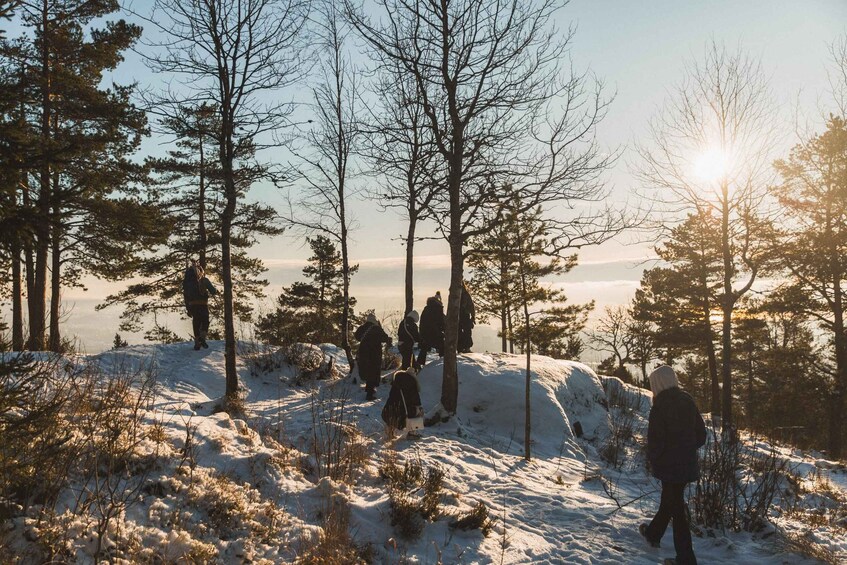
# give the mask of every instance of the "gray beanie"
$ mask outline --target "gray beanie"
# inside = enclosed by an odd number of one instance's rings
[[[651,372],[649,376],[650,386],[654,396],[665,390],[679,386],[678,378],[673,368],[667,365],[661,365]]]

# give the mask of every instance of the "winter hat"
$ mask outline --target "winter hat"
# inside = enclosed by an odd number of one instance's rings
[[[415,323],[418,323],[420,318],[419,313],[415,310],[413,310],[407,314],[407,318],[411,318]]]
[[[442,302],[442,299],[440,291],[436,291],[435,296],[436,299],[440,302]]]
[[[417,375],[417,371],[413,366],[412,368],[411,366],[406,369],[403,371],[410,375],[414,377],[418,376]]]
[[[378,324],[378,322],[376,317],[374,313],[369,313],[366,318],[366,321],[374,324]]]
[[[661,365],[651,372],[649,376],[650,386],[654,396],[665,390],[679,386],[677,376],[673,368],[667,365]]]

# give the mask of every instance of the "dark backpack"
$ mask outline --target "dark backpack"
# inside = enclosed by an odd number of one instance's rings
[[[186,268],[182,285],[184,298],[187,303],[202,298],[200,282],[197,278],[194,266]]]

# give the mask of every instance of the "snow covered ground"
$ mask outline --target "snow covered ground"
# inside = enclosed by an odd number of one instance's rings
[[[636,531],[639,523],[650,518],[658,505],[659,485],[646,474],[638,440],[623,445],[625,463],[617,471],[601,457],[615,428],[608,407],[624,397],[635,407],[633,428],[644,428],[650,395],[595,373],[582,364],[534,356],[532,392],[532,462],[524,460],[524,357],[502,354],[460,355],[459,412],[451,421],[421,431],[420,439],[388,438],[379,415],[389,387],[381,385],[376,402],[366,402],[361,386],[344,377],[296,385],[300,371],[271,352],[243,347],[239,368],[246,416],[234,419],[216,407],[224,392],[224,359],[222,343],[212,341],[210,349],[196,352],[187,344],[133,347],[88,358],[102,365],[154,365],[158,382],[155,399],[145,412],[145,422],[160,431],[144,444],[159,456],[153,469],[146,472],[144,487],[108,532],[114,556],[130,561],[164,562],[273,563],[297,561],[321,534],[330,501],[342,500],[350,509],[349,532],[374,563],[603,563],[654,564],[674,555],[671,533],[666,534],[661,550],[648,547]],[[780,531],[808,537],[841,559],[847,559],[844,530],[801,522],[785,513],[760,534],[700,532],[694,541],[697,558],[704,564],[811,563],[818,562],[789,552]],[[379,468],[391,460],[419,462],[425,469],[438,464],[444,471],[444,486],[437,517],[428,523],[417,541],[403,540],[391,524],[388,490]],[[321,456],[315,454],[314,441],[336,429],[353,438],[361,454],[347,484],[320,477]],[[847,498],[847,471],[832,462],[780,448],[809,490],[821,483],[843,501]],[[92,562],[94,547],[91,520],[59,510],[57,521],[70,532],[65,548],[78,563]],[[6,533],[24,562],[34,554],[32,540],[47,534],[32,518],[15,522]],[[482,501],[488,508],[495,524],[487,537],[478,530],[451,530],[450,522]],[[433,357],[419,377],[425,409],[435,406],[440,396],[441,362]],[[323,345],[319,353],[333,357],[341,375],[348,373],[343,351]],[[584,432],[580,439],[572,432],[577,421]],[[339,425],[334,428],[320,419],[329,416]]]

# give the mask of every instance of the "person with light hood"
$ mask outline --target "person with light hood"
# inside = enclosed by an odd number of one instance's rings
[[[661,365],[648,376],[653,394],[653,403],[649,416],[647,444],[647,453],[652,475],[663,483],[659,509],[650,524],[640,524],[639,532],[653,547],[658,547],[669,523],[673,522],[673,539],[677,557],[664,560],[665,565],[696,565],[684,494],[687,483],[697,481],[699,477],[698,449],[706,443],[706,433],[705,424],[691,396],[680,388],[676,373],[670,366]]]

